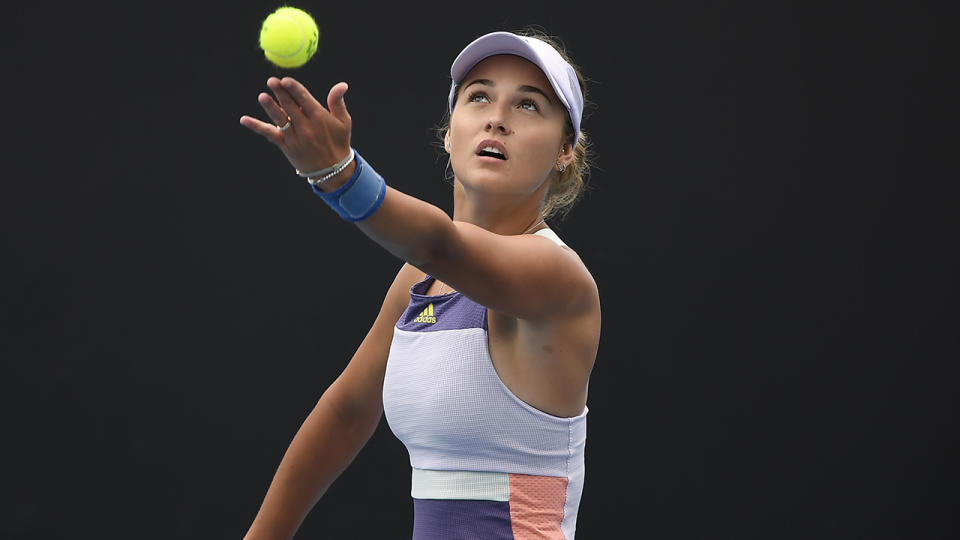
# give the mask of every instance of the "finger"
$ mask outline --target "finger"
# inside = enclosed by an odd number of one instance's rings
[[[281,81],[281,85],[307,116],[317,115],[323,111],[323,107],[300,82],[291,77],[284,77]]]
[[[328,95],[327,100],[328,108],[333,116],[343,123],[348,125],[351,119],[345,103],[344,96],[348,89],[348,84],[345,82],[340,82],[332,87]]]
[[[263,93],[258,95],[258,101],[273,123],[279,127],[285,126],[284,125],[291,120],[287,114],[269,94]]]
[[[288,116],[294,119],[294,120],[308,116],[291,96],[287,89],[282,86],[279,79],[272,77],[267,82],[268,86],[273,92],[277,100]]]
[[[240,118],[240,124],[254,132],[262,136],[271,142],[279,146],[283,144],[284,140],[282,132],[278,127],[249,116],[245,115]]]

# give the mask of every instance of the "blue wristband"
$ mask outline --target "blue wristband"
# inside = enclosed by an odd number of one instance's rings
[[[384,199],[386,191],[385,181],[354,149],[355,155],[356,167],[355,171],[345,184],[334,191],[325,193],[316,187],[311,189],[344,219],[350,222],[357,222],[369,218],[380,206]]]

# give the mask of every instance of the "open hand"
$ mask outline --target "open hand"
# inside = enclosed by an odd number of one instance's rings
[[[307,172],[327,168],[339,162],[349,154],[352,121],[343,99],[348,87],[347,83],[341,82],[331,87],[327,99],[327,109],[320,104],[301,83],[290,77],[279,78],[271,77],[266,81],[275,98],[264,92],[258,95],[258,101],[270,119],[270,123],[245,115],[240,118],[240,123],[278,146],[296,170]]]

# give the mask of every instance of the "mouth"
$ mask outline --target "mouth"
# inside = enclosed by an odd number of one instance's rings
[[[492,140],[486,140],[481,142],[477,149],[477,155],[483,157],[488,157],[506,161],[507,159],[506,150],[502,143]]]

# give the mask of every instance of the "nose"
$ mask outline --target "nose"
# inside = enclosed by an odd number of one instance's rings
[[[496,131],[502,134],[508,134],[510,130],[505,120],[503,115],[498,112],[493,114],[488,120],[486,127],[487,131]]]

